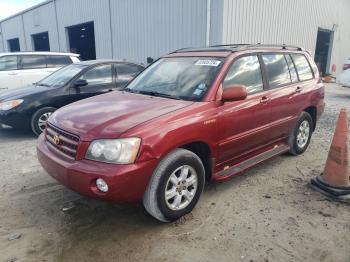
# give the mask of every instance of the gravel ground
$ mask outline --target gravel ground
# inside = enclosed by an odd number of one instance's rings
[[[338,112],[341,107],[349,108],[350,89],[331,84],[326,86],[327,94],[327,108],[313,137],[310,147],[304,155],[296,157],[281,156],[267,162],[225,183],[207,186],[198,205],[192,213],[172,224],[161,224],[145,214],[140,206],[128,206],[114,205],[83,198],[60,185],[46,174],[41,168],[36,158],[35,147],[36,140],[31,134],[16,132],[10,129],[0,129],[0,170],[1,175],[0,222],[0,261],[170,261],[339,261],[350,262],[350,203],[333,202],[308,187],[309,179],[321,173],[326,159]]]

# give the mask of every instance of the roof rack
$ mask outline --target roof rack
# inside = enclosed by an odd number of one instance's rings
[[[263,44],[259,43],[255,44],[238,44],[234,43],[236,44],[232,44],[214,45],[210,47],[229,47],[236,50],[239,49],[255,48],[260,47],[270,47],[286,49],[298,49],[296,50],[301,51],[305,50],[301,47],[292,45],[281,44],[283,45],[273,44]]]
[[[171,53],[188,52],[192,51],[195,52],[216,51],[226,51],[233,52],[246,49],[253,48],[267,47],[284,49],[284,50],[289,49],[295,49],[299,51],[304,51],[303,47],[281,44],[283,45],[273,44],[264,44],[259,43],[255,44],[229,44],[215,45],[207,47],[201,47],[197,48],[191,47],[178,49]]]
[[[196,47],[190,47],[178,49],[170,53],[192,52],[199,52],[216,51],[225,51],[232,52],[233,50],[234,49],[227,47],[226,49],[225,46],[210,46],[208,47],[200,47],[194,48]]]
[[[243,47],[244,48],[248,48],[265,47],[270,47],[286,49],[297,49],[299,51],[303,51],[304,49],[302,47],[298,46],[282,44],[283,45],[273,44],[264,44],[259,43],[255,44],[251,44]]]

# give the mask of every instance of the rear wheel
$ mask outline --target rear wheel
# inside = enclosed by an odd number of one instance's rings
[[[296,124],[289,137],[289,143],[290,149],[289,153],[293,155],[297,155],[301,154],[306,151],[310,143],[313,130],[313,122],[312,118],[309,113],[305,112],[303,112],[300,116]]]
[[[205,173],[203,165],[199,157],[192,152],[184,149],[176,149],[163,158],[155,170],[152,176],[144,196],[143,201],[144,206],[148,213],[157,219],[163,222],[173,221],[192,211],[192,210],[198,201],[204,187],[205,177]]]
[[[46,126],[46,123],[49,118],[51,115],[56,109],[57,108],[49,107],[44,107],[35,112],[31,120],[31,128],[34,134],[38,136],[43,132]]]

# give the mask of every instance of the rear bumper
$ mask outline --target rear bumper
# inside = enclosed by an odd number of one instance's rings
[[[38,138],[37,149],[37,153],[39,161],[48,174],[64,185],[72,190],[85,196],[106,201],[118,203],[133,203],[138,202],[142,199],[150,178],[157,164],[157,159],[151,160],[145,162],[128,165],[116,165],[87,160],[82,160],[76,161],[65,159],[49,149],[43,134]],[[96,188],[95,184],[96,178],[102,178],[107,182],[109,189],[107,193],[102,193]]]

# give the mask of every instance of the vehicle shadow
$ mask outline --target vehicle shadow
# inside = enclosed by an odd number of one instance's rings
[[[32,139],[31,138],[35,139],[37,137],[29,130],[22,130],[14,129],[10,127],[1,127],[0,125],[0,141],[5,139],[8,140],[28,139]]]

